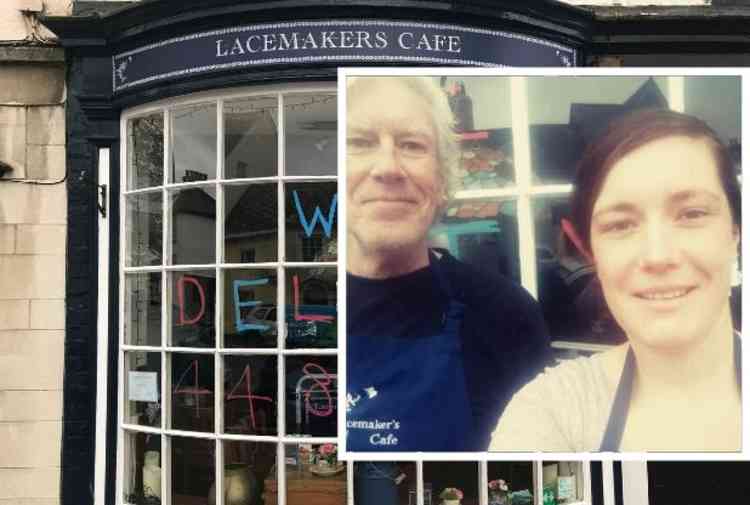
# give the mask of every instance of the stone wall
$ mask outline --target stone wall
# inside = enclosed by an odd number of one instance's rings
[[[61,13],[63,2],[2,0],[0,10],[0,41],[28,41],[0,46],[0,161],[13,169],[0,178],[0,505],[56,505],[60,503],[60,484],[65,306],[65,258],[67,205],[65,177],[65,72],[63,50],[31,40],[33,28],[26,24],[20,9],[37,9],[47,2],[49,11]]]

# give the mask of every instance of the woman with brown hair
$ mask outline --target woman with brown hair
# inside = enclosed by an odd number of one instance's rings
[[[569,221],[562,222],[568,240],[594,265],[610,313],[628,337],[626,343],[594,356],[567,361],[545,371],[516,394],[503,415],[493,435],[490,450],[561,451],[740,451],[741,433],[740,339],[733,331],[729,297],[734,263],[737,257],[741,223],[740,191],[732,160],[725,146],[705,123],[693,117],[666,110],[640,110],[615,121],[601,137],[586,149],[577,171]]]

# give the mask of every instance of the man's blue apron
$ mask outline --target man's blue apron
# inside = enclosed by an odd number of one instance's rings
[[[396,338],[387,335],[375,336],[348,334],[347,342],[347,451],[456,451],[477,450],[468,441],[477,437],[472,419],[461,352],[460,328],[465,306],[455,296],[444,274],[431,255],[430,268],[450,301],[439,333],[431,336]],[[399,303],[398,293],[394,293],[394,303]]]

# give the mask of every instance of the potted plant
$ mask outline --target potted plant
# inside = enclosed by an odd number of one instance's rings
[[[337,446],[331,443],[327,443],[321,445],[318,449],[318,455],[317,462],[318,466],[323,467],[336,468],[337,464]]]
[[[496,479],[488,482],[489,494],[489,501],[490,505],[511,505],[511,497],[510,488],[507,482],[502,479]]]
[[[447,487],[440,493],[440,497],[443,505],[460,505],[460,501],[463,497],[463,493],[459,488]]]

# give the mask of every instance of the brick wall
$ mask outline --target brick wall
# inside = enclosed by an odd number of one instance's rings
[[[0,180],[0,505],[56,505],[60,503],[60,488],[65,309],[65,261],[67,201],[65,182],[54,184],[29,184],[32,180],[53,183],[65,177],[65,72],[63,51],[57,48],[25,46],[21,44],[14,47],[0,46],[0,160],[13,169]],[[0,39],[7,39],[8,33],[6,17],[6,26],[0,25]]]

